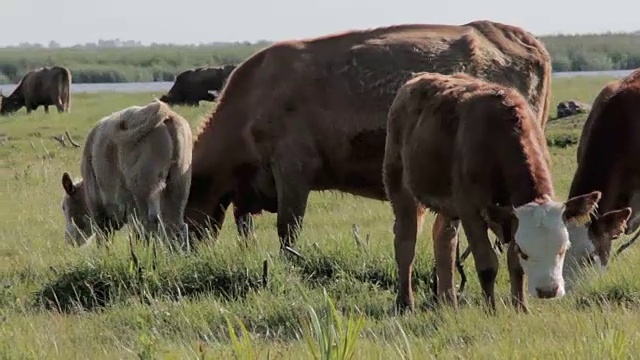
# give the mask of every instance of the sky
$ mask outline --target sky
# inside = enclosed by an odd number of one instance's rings
[[[493,20],[519,26],[537,35],[568,33],[635,31],[640,29],[640,1],[632,0],[587,1],[583,0],[537,0],[529,1],[505,0],[320,0],[313,1],[296,0],[0,0],[0,46],[26,42],[46,44],[53,40],[64,46],[109,39],[134,40],[144,43],[207,43],[217,41],[255,41],[263,39],[273,41],[311,37],[353,29],[361,29],[403,23],[425,23],[458,24],[480,19]]]

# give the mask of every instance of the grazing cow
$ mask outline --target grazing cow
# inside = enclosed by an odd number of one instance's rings
[[[55,105],[59,113],[64,112],[69,112],[70,108],[70,89],[72,78],[70,71],[67,68],[58,66],[40,68],[29,72],[25,75],[12,93],[7,96],[0,94],[1,99],[0,106],[0,115],[6,115],[17,111],[24,106],[28,114],[37,109],[40,105],[44,106],[45,113],[49,113],[49,105]]]
[[[573,197],[564,204],[555,201],[546,142],[542,129],[526,101],[515,89],[487,82],[462,73],[451,75],[424,73],[415,76],[400,88],[389,110],[383,170],[384,185],[394,213],[395,252],[400,284],[396,305],[401,309],[413,309],[414,303],[411,284],[411,276],[418,225],[426,207],[441,215],[443,233],[456,234],[461,223],[470,244],[483,294],[491,310],[495,310],[494,285],[498,269],[498,259],[490,244],[487,232],[489,228],[508,229],[509,233],[498,231],[509,244],[508,261],[514,307],[527,311],[523,275],[527,274],[529,294],[541,298],[563,297],[565,291],[562,271],[565,252],[570,245],[566,224],[593,210],[598,192]],[[453,276],[457,241],[450,234],[433,240],[439,281],[437,294],[448,302],[457,305]]]
[[[221,67],[206,67],[187,70],[179,74],[176,78],[174,84],[166,95],[163,95],[159,100],[165,102],[170,105],[179,105],[198,106],[200,100],[209,101],[213,102],[217,97],[209,92],[212,91],[220,91],[228,77],[235,68],[235,65],[228,65]]]
[[[621,235],[634,233],[640,226],[640,166],[637,162],[640,152],[639,142],[640,130],[640,68],[623,79],[609,83],[601,91],[594,102],[592,109],[583,128],[577,152],[577,168],[570,187],[569,196],[588,191],[597,190],[602,192],[602,197],[598,203],[598,214],[592,214],[581,223],[568,227],[572,246],[567,255],[566,273],[569,286],[573,286],[574,279],[585,266],[594,265],[602,270],[607,266],[611,251],[612,241]]]
[[[97,241],[102,242],[102,236],[121,228],[135,214],[142,224],[146,235],[158,230],[159,220],[165,225],[168,235],[186,240],[186,226],[183,221],[184,211],[190,186],[191,177],[192,133],[187,121],[159,100],[144,106],[134,106],[121,110],[101,119],[88,134],[82,156],[81,171],[83,179],[78,184],[73,183],[68,173],[63,173],[62,182],[65,193],[62,207],[66,220],[66,240],[82,246],[93,233],[92,222],[100,231]]]
[[[549,110],[550,58],[542,43],[529,33],[517,27],[488,21],[476,21],[463,25],[401,25],[349,32],[305,40],[276,43],[254,54],[235,69],[221,93],[216,109],[203,126],[194,145],[193,180],[185,214],[192,230],[199,230],[211,222],[215,236],[223,222],[230,193],[242,194],[254,187],[264,189],[262,199],[247,208],[257,209],[265,198],[277,206],[277,227],[282,247],[291,245],[302,222],[310,190],[336,190],[379,200],[387,200],[381,176],[386,133],[386,115],[398,88],[416,72],[427,71],[450,73],[461,71],[519,89],[536,114],[539,126],[545,126]],[[274,179],[272,189],[254,184],[256,176]],[[205,232],[200,230],[195,235],[201,238]],[[244,199],[246,204],[252,204],[251,199]]]

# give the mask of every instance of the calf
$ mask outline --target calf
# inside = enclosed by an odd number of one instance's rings
[[[509,244],[508,263],[514,307],[527,312],[524,284],[524,274],[529,278],[528,290],[531,295],[541,298],[561,298],[565,292],[562,270],[565,253],[570,244],[565,224],[589,213],[595,206],[599,193],[595,192],[572,198],[564,204],[555,201],[549,164],[549,154],[541,128],[525,99],[514,89],[491,83],[461,73],[450,75],[418,73],[400,88],[389,110],[383,170],[383,182],[395,216],[394,231],[395,253],[400,284],[396,305],[401,309],[413,309],[414,305],[411,283],[411,273],[414,260],[417,229],[424,207],[429,208],[441,217],[439,235],[434,241],[438,280],[438,296],[456,307],[457,301],[453,280],[458,229],[461,222],[468,239],[485,299],[491,310],[495,311],[494,285],[498,269],[498,260],[488,238],[487,229],[508,229],[494,232]]]
[[[93,233],[92,223],[100,231],[97,241],[102,242],[102,237],[120,228],[134,215],[141,221],[145,235],[159,230],[160,221],[166,226],[167,234],[185,240],[187,228],[182,218],[189,191],[191,179],[192,135],[188,122],[162,102],[155,101],[145,106],[133,106],[114,113],[100,120],[88,134],[82,155],[81,172],[83,179],[75,185],[66,171],[61,178],[65,192],[62,208],[66,219],[66,240],[82,246]]]

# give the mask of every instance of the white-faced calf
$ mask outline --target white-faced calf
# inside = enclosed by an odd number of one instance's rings
[[[599,194],[594,192],[574,197],[565,203],[556,201],[550,172],[548,151],[542,130],[526,101],[516,90],[474,78],[464,74],[446,75],[420,72],[401,87],[389,111],[383,174],[384,183],[395,217],[395,251],[400,283],[397,304],[400,308],[414,308],[411,279],[420,209],[426,206],[442,217],[440,233],[433,239],[438,279],[438,295],[454,305],[458,304],[453,280],[458,227],[462,224],[470,245],[484,296],[491,309],[495,310],[494,285],[498,269],[498,260],[489,240],[488,229],[504,225],[513,225],[515,241],[510,241],[508,260],[513,302],[518,309],[527,309],[523,275],[528,276],[529,294],[541,298],[561,298],[565,292],[562,271],[565,254],[570,245],[566,224],[592,211]]]

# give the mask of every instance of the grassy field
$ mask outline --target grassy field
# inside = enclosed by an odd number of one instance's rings
[[[132,257],[126,232],[119,233],[110,251],[90,247],[72,248],[64,244],[61,177],[63,170],[78,178],[80,149],[62,146],[51,138],[68,130],[77,141],[83,141],[88,129],[102,116],[127,106],[150,102],[151,94],[111,94],[73,95],[70,114],[44,116],[42,109],[28,117],[23,111],[0,122],[0,358],[41,359],[160,358],[193,359],[268,358],[308,359],[317,351],[325,358],[341,358],[337,352],[351,349],[357,359],[424,358],[532,359],[537,358],[632,358],[640,353],[640,336],[636,329],[640,320],[640,252],[634,248],[612,262],[606,276],[587,280],[573,293],[558,301],[531,300],[532,314],[518,315],[508,305],[509,286],[505,255],[502,259],[497,290],[501,300],[497,316],[487,316],[477,305],[482,299],[471,259],[465,264],[469,281],[461,311],[428,310],[427,280],[432,263],[429,216],[419,244],[416,268],[417,301],[421,309],[412,315],[394,316],[391,311],[395,294],[396,280],[392,246],[392,218],[389,204],[335,193],[312,193],[298,249],[307,257],[294,265],[279,258],[274,213],[257,217],[258,242],[247,248],[240,246],[232,220],[226,222],[220,238],[193,255],[173,255],[160,251],[155,258],[143,247],[134,247]],[[549,122],[547,135],[552,147],[554,179],[558,198],[565,199],[575,167],[575,146],[585,115]],[[559,100],[573,98],[590,103],[608,78],[580,78],[556,80],[553,85],[552,116]],[[196,126],[214,105],[176,109]],[[355,222],[359,228],[364,243],[358,246],[350,229]],[[263,263],[268,265],[268,283],[263,283]],[[333,303],[337,313],[329,311]]]

